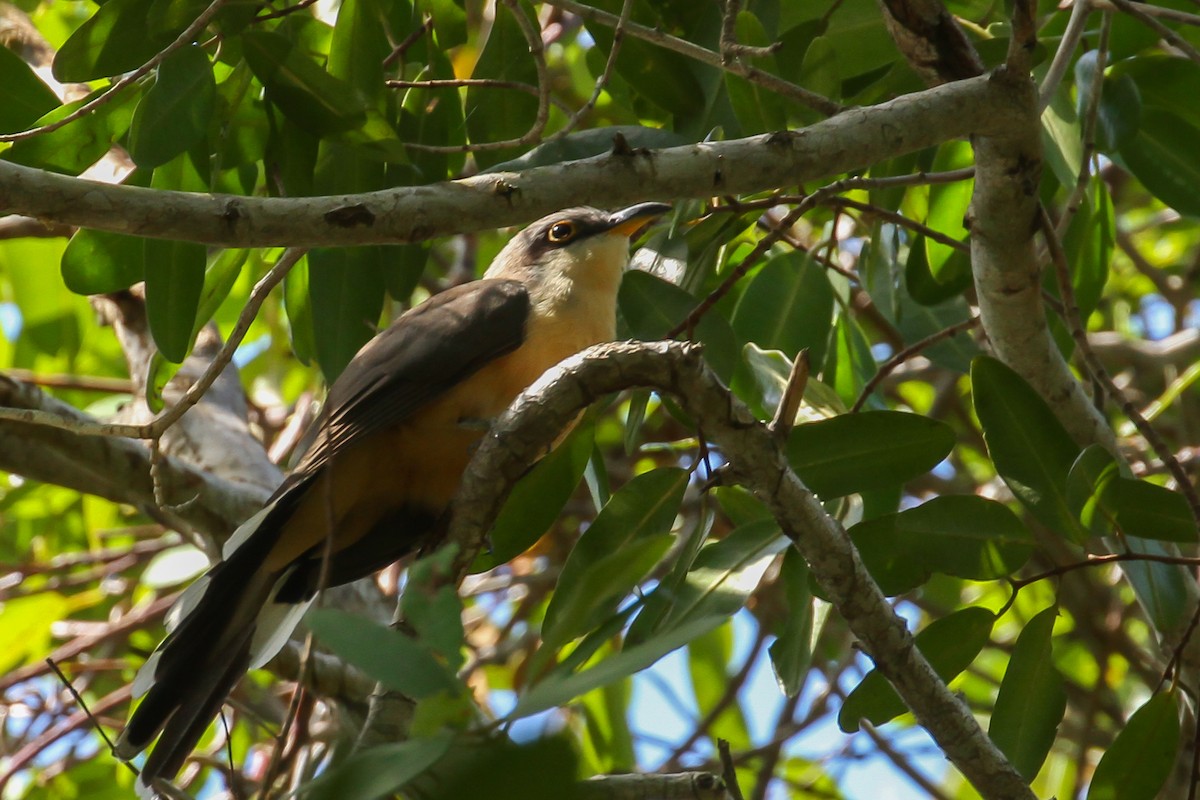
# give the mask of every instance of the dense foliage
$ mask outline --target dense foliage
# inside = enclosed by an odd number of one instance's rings
[[[579,777],[633,773],[586,789],[613,798],[642,780],[641,796],[714,796],[713,782],[678,772],[710,770],[747,797],[1015,797],[1005,780],[1026,781],[1040,798],[1182,798],[1195,789],[1196,587],[1200,228],[1200,17],[1191,3],[1076,0],[1074,6],[892,0],[596,0],[344,0],[340,3],[174,0],[0,2],[0,341],[0,581],[0,793],[5,797],[128,797],[131,773],[111,757],[93,725],[120,729],[134,672],[159,638],[170,601],[275,484],[324,386],[383,323],[437,291],[479,275],[508,235],[496,224],[529,222],[564,197],[613,208],[639,200],[672,200],[675,210],[643,236],[619,295],[621,337],[702,341],[706,365],[764,424],[821,507],[800,505],[752,476],[771,456],[769,445],[721,446],[694,398],[635,387],[595,404],[577,430],[516,485],[466,580],[446,585],[450,551],[332,596],[308,618],[313,654],[300,642],[241,685],[180,780],[186,791],[365,797],[397,792],[558,797]],[[233,335],[234,362],[200,404],[165,432],[96,428],[94,420],[141,425],[176,402]],[[368,698],[376,682],[416,703],[389,728]],[[874,581],[853,582],[855,561],[814,544],[820,526],[851,541]],[[254,288],[295,244],[309,248],[273,292]],[[370,706],[377,743],[350,753]],[[384,629],[402,585],[403,633]],[[912,661],[906,625],[932,670]]]

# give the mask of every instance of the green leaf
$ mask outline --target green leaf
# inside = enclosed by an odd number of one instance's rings
[[[970,286],[972,279],[969,256],[963,252],[941,245],[940,262],[938,277],[932,272],[929,261],[929,251],[934,242],[918,234],[910,247],[905,265],[905,286],[912,301],[924,306],[935,306],[960,295]]]
[[[472,565],[471,572],[482,572],[508,562],[537,542],[551,527],[578,486],[593,450],[595,429],[589,422],[580,426],[516,484],[496,519],[490,535],[490,552],[481,553]]]
[[[919,304],[906,292],[897,292],[898,298],[897,327],[906,343],[916,342],[965,320],[971,315],[971,310],[961,295],[932,306]],[[971,360],[981,352],[970,336],[961,334],[924,349],[923,354],[939,366],[961,373],[969,372]]]
[[[552,672],[521,696],[507,719],[513,720],[526,717],[544,710],[564,705],[574,698],[598,687],[607,685],[650,666],[667,654],[726,621],[724,615],[696,619],[678,628],[674,628],[639,645],[627,648],[600,661],[596,666],[578,673],[559,671]]]
[[[916,644],[941,679],[948,682],[968,667],[986,644],[995,621],[994,613],[979,607],[967,607],[931,623],[915,637]],[[907,711],[905,705],[885,677],[874,668],[847,697],[838,714],[839,729],[848,734],[859,730],[859,721],[864,718],[877,727]]]
[[[64,251],[61,262],[61,270],[64,283],[73,292],[84,295],[108,293],[125,289],[144,279],[143,242],[142,238],[89,229],[80,229],[73,234]]]
[[[465,111],[466,128],[471,142],[481,144],[519,138],[531,128],[536,118],[538,103],[537,98],[523,91],[489,86],[470,86],[466,92]],[[524,6],[502,6],[497,6],[492,27],[471,77],[515,82],[533,86],[538,84],[537,70],[526,39],[513,14],[527,14]],[[475,159],[482,169],[513,157],[517,151],[514,147],[505,149],[476,152]]]
[[[722,739],[730,743],[735,749],[742,750],[750,747],[751,741],[742,707],[735,701],[727,704],[718,712],[718,706],[725,701],[731,679],[726,666],[733,661],[733,625],[725,624],[696,637],[687,646],[688,673],[690,678],[697,708],[703,719],[709,719],[710,713],[717,712],[706,732],[713,742]]]
[[[0,134],[12,133],[26,129],[35,121],[58,106],[60,101],[54,93],[16,53],[6,47],[0,47]]]
[[[559,647],[593,629],[612,613],[617,601],[644,579],[662,559],[674,542],[674,537],[668,534],[644,536],[623,545],[620,551],[610,553],[590,563],[587,570],[568,586],[559,585],[548,608],[542,630],[544,646],[551,649]]]
[[[427,738],[418,738],[403,742],[380,745],[357,751],[316,778],[299,793],[307,800],[364,800],[392,795],[443,757],[449,750],[454,740],[453,734],[446,732]]]
[[[460,146],[465,144],[467,134],[463,112],[463,103],[457,88],[429,89],[414,88],[403,91],[396,128],[404,142],[438,146]],[[465,155],[409,149],[408,156],[419,171],[423,181],[430,182],[453,177],[463,166]],[[444,51],[431,38],[427,37],[422,41],[424,62],[427,66],[415,79],[451,79],[455,77],[453,65]]]
[[[1111,505],[1111,496],[1107,493],[1114,479],[1119,476],[1119,468],[1113,456],[1101,445],[1093,444],[1084,449],[1072,465],[1066,482],[1066,500],[1070,509],[1078,518],[1083,526],[1093,535],[1108,535],[1112,530],[1115,519],[1115,511]]]
[[[1082,542],[1088,535],[1071,509],[1066,493],[1067,475],[1081,451],[1043,400],[1017,373],[996,359],[981,356],[973,361],[971,373],[974,405],[991,458],[998,472],[1017,498],[1044,524],[1059,534],[1073,541]]]
[[[933,185],[929,189],[928,212],[925,222],[928,226],[960,241],[964,241],[968,233],[964,225],[964,218],[967,214],[974,186],[973,179]],[[923,242],[926,253],[929,274],[936,283],[946,287],[957,287],[960,291],[970,284],[971,277],[969,257],[960,250],[925,237]],[[933,163],[934,171],[948,171],[974,165],[974,157],[971,146],[965,142],[947,142],[939,147]],[[949,294],[926,304],[934,304],[953,295]]]
[[[427,646],[398,631],[341,610],[332,608],[317,608],[309,612],[305,619],[308,626],[319,640],[340,656],[389,688],[417,700],[433,696],[441,692],[458,693],[463,688],[452,672],[434,656]]]
[[[1115,512],[1117,525],[1126,536],[1183,543],[1194,543],[1198,540],[1196,523],[1186,499],[1179,493],[1147,481],[1118,477],[1110,488],[1112,505]]]
[[[773,518],[742,524],[722,540],[708,545],[699,551],[690,569],[677,580],[666,579],[646,597],[642,611],[629,630],[628,640],[635,644],[647,639],[655,633],[679,626],[692,619],[718,615],[731,616],[743,607],[749,597],[757,588],[764,573],[777,554],[788,545]]]
[[[1173,112],[1147,107],[1143,112],[1137,136],[1120,149],[1120,156],[1131,171],[1148,191],[1164,203],[1187,215],[1200,216],[1200,197],[1194,189],[1200,182],[1200,154],[1194,146],[1200,139],[1200,126]]]
[[[1200,66],[1185,57],[1167,55],[1160,52],[1149,52],[1113,64],[1106,80],[1105,93],[1109,90],[1108,83],[1127,77],[1133,80],[1142,107],[1160,111],[1167,111],[1183,116],[1192,126],[1200,126],[1200,109],[1194,101],[1200,94]]]
[[[1034,545],[1033,537],[1017,516],[1002,504],[975,495],[949,495],[934,498],[914,508],[865,520],[850,528],[849,533],[870,572],[886,595],[899,595],[925,583],[934,572],[972,580],[991,580],[1012,574],[1028,560]]]
[[[1096,134],[1098,150],[1108,153],[1116,149],[1136,133],[1141,110],[1141,103],[1136,84],[1128,75],[1097,75],[1098,50],[1092,49],[1079,57],[1074,66],[1076,85],[1076,113],[1079,118],[1085,117],[1097,79],[1103,82],[1099,101]]]
[[[1097,306],[1108,278],[1116,226],[1112,201],[1103,179],[1096,177],[1092,181],[1088,194],[1068,228],[1062,242],[1071,268],[1071,282],[1082,320],[1086,321]],[[1047,287],[1054,296],[1058,296],[1057,280],[1047,270]]]
[[[422,643],[426,645],[456,674],[464,664],[463,648],[465,636],[462,622],[463,604],[454,584],[454,563],[457,547],[445,546],[437,549],[410,565],[401,600],[401,611],[405,622]]]
[[[53,591],[7,600],[0,609],[0,671],[5,673],[19,665],[41,659],[51,648],[51,625],[67,616],[70,610],[67,599]]]
[[[467,41],[468,29],[466,13],[460,0],[418,0],[418,5],[422,12],[429,15],[432,19],[438,46],[444,50],[448,50]]]
[[[822,364],[831,329],[834,298],[832,288],[824,270],[803,252],[793,251],[770,259],[757,273],[739,300],[732,316],[732,326],[742,342],[752,342],[763,348],[781,350],[793,360],[801,349],[809,348],[812,364]]]
[[[348,248],[315,248],[308,253],[309,296],[311,307],[316,359],[327,381],[332,383],[363,345],[376,334],[385,296],[382,266],[382,251],[375,247],[352,247]]]
[[[1051,607],[1041,612],[1028,622],[1018,638],[1001,683],[989,725],[988,734],[1025,780],[1033,782],[1053,743],[1066,708],[1066,695],[1063,679],[1053,663],[1051,643],[1057,608]]]
[[[255,75],[267,90],[268,97],[293,124],[314,135],[321,136],[348,132],[365,124],[367,120],[367,106],[359,93],[351,85],[330,75],[297,46],[277,32],[250,31],[242,35],[244,57]]]
[[[151,333],[159,350],[166,359],[181,364],[191,349],[200,300],[204,286],[206,254],[204,245],[194,243],[155,239],[146,239],[143,243],[143,257],[146,265],[145,278],[146,312]]]
[[[1041,116],[1041,138],[1046,162],[1054,176],[1063,187],[1071,187],[1075,185],[1083,158],[1081,130],[1075,107],[1064,88],[1060,88],[1053,95],[1050,103]]]
[[[784,693],[790,698],[799,694],[812,661],[812,637],[814,625],[813,598],[809,586],[809,569],[803,558],[795,548],[788,548],[784,554],[778,585],[782,587],[787,613],[777,639],[769,647],[769,653],[777,682]]]
[[[105,3],[71,35],[58,51],[54,59],[52,72],[56,80],[64,83],[85,82],[130,71],[142,65],[174,40],[187,23],[174,30],[150,31],[145,21],[156,0],[111,0]]]
[[[1101,758],[1092,777],[1086,800],[1154,800],[1165,783],[1175,762],[1180,742],[1180,731],[1178,703],[1173,690],[1154,695],[1134,713],[1120,730],[1112,744]]]
[[[787,116],[784,102],[780,95],[730,72],[725,72],[723,76],[730,101],[741,128],[740,135],[744,136],[787,129]],[[737,14],[735,36],[741,44],[753,46],[768,46],[772,43],[757,15],[743,10]],[[774,55],[753,59],[754,66],[772,74],[779,74]],[[804,81],[806,87],[824,94],[823,87]]]
[[[555,592],[547,608],[542,634],[547,647],[556,647],[583,633],[612,611],[616,601],[645,576],[670,545],[671,537],[663,535],[673,526],[690,474],[679,468],[660,468],[633,478],[610,499],[592,524],[581,536],[564,564]],[[629,563],[621,565],[624,557]]]
[[[0,157],[14,163],[69,175],[77,175],[104,156],[116,140],[124,134],[129,125],[134,104],[138,96],[137,90],[126,90],[122,95],[104,103],[90,113],[53,131],[18,141]],[[38,127],[62,119],[96,97],[97,93],[93,93],[84,98],[58,107],[36,121]]]
[[[684,290],[662,279],[641,270],[632,270],[624,276],[619,290],[618,299],[620,335],[645,340],[661,339],[666,332],[684,320],[700,301]],[[738,345],[733,331],[721,315],[714,312],[705,315],[695,329],[693,339],[705,345],[705,359],[721,379],[728,380],[732,375],[738,360]]]
[[[872,411],[856,414],[849,414],[796,426],[788,440],[788,455],[792,467],[811,490],[824,499],[900,484],[930,470],[949,454],[955,442],[954,431],[942,422],[915,414],[893,411]]]
[[[158,66],[156,82],[139,103],[134,113],[129,138],[129,153],[138,166],[145,168],[163,165],[201,140],[205,136],[211,119],[216,93],[216,87],[209,58],[201,47],[192,45],[172,53]]]

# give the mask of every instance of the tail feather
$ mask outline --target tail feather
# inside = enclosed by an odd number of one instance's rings
[[[225,552],[225,558],[186,590],[168,616],[168,635],[141,668],[134,682],[135,696],[144,696],[113,748],[118,758],[130,760],[160,736],[142,771],[141,787],[148,791],[156,779],[172,779],[199,741],[224,700],[248,667],[265,664],[283,645],[309,605],[272,602],[289,574],[261,574],[260,567],[275,539],[277,520],[272,519],[273,504],[249,520],[234,534],[238,546]]]
[[[245,672],[249,659],[248,640],[237,650],[227,651],[219,661],[206,665],[203,671],[193,675],[190,683],[182,687],[183,693],[171,698],[174,707],[157,742],[142,768],[138,779],[139,793],[143,793],[140,787],[151,790],[159,779],[171,780],[178,772],[186,759],[193,751],[229,693]],[[153,698],[148,694],[146,703]]]

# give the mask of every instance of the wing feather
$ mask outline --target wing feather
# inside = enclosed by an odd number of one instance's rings
[[[363,347],[330,389],[326,405],[313,426],[315,437],[280,491],[315,474],[328,460],[330,453],[405,419],[491,361],[517,349],[523,341],[530,305],[527,289],[519,282],[508,280],[479,280],[444,291],[400,317],[393,325]]]

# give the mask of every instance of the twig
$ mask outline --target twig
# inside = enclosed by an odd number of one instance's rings
[[[1074,59],[1074,53],[1084,32],[1088,16],[1091,10],[1090,0],[1075,0],[1070,17],[1050,66],[1039,90],[1039,112],[1048,107]]]
[[[528,131],[519,137],[501,141],[442,146],[406,142],[405,146],[411,149],[435,153],[485,152],[524,146],[539,141],[549,120],[550,94],[550,84],[540,32],[529,19],[516,0],[499,0],[509,9],[527,41],[530,54],[533,58],[538,80],[537,92],[538,106],[534,121]]]
[[[83,435],[112,436],[156,440],[189,409],[196,404],[229,363],[270,291],[279,283],[306,251],[298,248],[290,248],[283,253],[269,272],[255,285],[239,317],[222,348],[200,377],[171,408],[150,422],[142,424],[99,423],[90,420],[69,418],[58,414],[32,409],[0,408],[0,419],[43,425]]]
[[[628,34],[701,62],[735,74],[778,94],[796,101],[827,116],[832,116],[841,112],[844,108],[830,99],[740,61],[722,62],[722,57],[719,53],[650,27],[631,22],[626,27]],[[614,27],[619,21],[618,17],[605,11],[570,0],[546,0],[547,5],[558,7],[575,14],[586,20]]]
[[[1127,0],[1109,0],[1120,11],[1133,17],[1148,27],[1156,33],[1165,41],[1178,50],[1193,62],[1200,63],[1200,52],[1182,37],[1152,16],[1141,11],[1138,3],[1132,3]]]
[[[931,346],[977,326],[980,321],[979,317],[972,317],[934,333],[920,340],[898,352],[879,367],[875,374],[867,383],[851,408],[849,413],[858,413],[877,386],[898,367],[909,359]]]
[[[433,29],[433,21],[432,17],[426,17],[420,26],[394,47],[393,51],[383,60],[382,67],[387,70],[403,57],[407,50],[430,31]]]
[[[80,709],[92,723],[96,730],[111,751],[114,745],[107,733],[92,714],[85,701],[57,664],[52,658],[46,657],[45,661],[74,699]],[[136,776],[137,771],[131,764],[127,764]]]
[[[1006,60],[1006,67],[1015,73],[1026,74],[1031,70],[1033,53],[1038,42],[1036,24],[1036,0],[1014,0],[1011,21],[1012,30]]]
[[[774,417],[768,426],[780,439],[787,439],[795,422],[795,418],[801,404],[811,369],[809,348],[804,348],[798,354],[792,364],[787,383]]]
[[[1090,375],[1101,384],[1109,396],[1117,401],[1122,411],[1135,426],[1169,470],[1190,507],[1194,519],[1200,526],[1200,497],[1186,472],[1155,428],[1149,423],[1115,383],[1091,348],[1081,322],[1072,284],[1069,264],[1060,240],[1055,234],[1054,227],[1044,207],[1039,205],[1039,220],[1055,269],[1058,286],[1065,313],[1064,318],[1081,357]]]
[[[740,787],[735,765],[732,757],[729,742],[720,737],[717,741],[719,755],[722,768],[722,776],[729,794],[734,800],[744,800],[744,796]]]
[[[1146,4],[1141,4],[1138,9],[1146,15],[1194,26],[1200,26],[1200,15],[1180,11],[1169,7]],[[1109,0],[1090,0],[1091,6],[1098,10],[1111,11],[1119,10],[1116,5]]]
[[[300,0],[295,5],[254,17],[254,22],[261,22],[273,19],[281,18],[297,12],[315,4],[319,0]]]
[[[97,108],[111,101],[118,92],[142,78],[161,63],[166,57],[191,43],[228,0],[215,0],[171,43],[140,67],[113,83],[108,90],[87,102],[63,118],[39,127],[15,133],[0,135],[0,142],[16,142],[56,130],[88,114]]]
[[[1082,152],[1080,160],[1079,173],[1074,187],[1064,207],[1064,211],[1056,227],[1056,233],[1060,238],[1064,236],[1085,195],[1091,176],[1090,166],[1096,148],[1095,141],[1095,133],[1103,84],[1104,72],[1107,60],[1111,27],[1111,14],[1105,12],[1102,16],[1101,32],[1096,50],[1096,59],[1094,67],[1094,78],[1087,97],[1081,127]],[[1090,0],[1079,0],[1085,3]]]
[[[855,209],[881,218],[919,233],[926,238],[952,248],[961,252],[970,252],[969,245],[919,222],[908,218],[899,213],[868,203],[857,201],[842,197],[828,197],[819,201],[825,204]]]
[[[632,11],[633,0],[623,0],[621,11],[613,32],[613,42],[601,74],[595,82],[592,94],[586,102],[572,114],[563,128],[550,137],[548,141],[556,141],[564,137],[578,126],[585,116],[593,110],[603,90],[608,86]]]
[[[733,288],[776,242],[780,240],[797,220],[812,207],[812,194],[803,200],[779,222],[775,229],[759,240],[754,249],[735,267],[721,284],[715,289],[680,322],[665,334],[664,338],[671,339],[686,331],[690,335],[696,325],[711,308]]]
[[[1016,590],[1048,578],[1060,577],[1077,570],[1123,562],[1150,562],[1166,564],[1190,566],[1200,566],[1200,557],[1174,556],[1150,553],[1123,552],[1119,553],[1090,556],[1084,560],[1058,566],[1025,578],[1010,578],[1008,582]]]
[[[723,65],[727,65],[736,59],[743,57],[763,57],[772,55],[779,50],[781,43],[775,42],[768,46],[752,46],[739,43],[736,36],[736,22],[742,6],[741,0],[726,0],[719,46]]]
[[[870,722],[864,720],[860,723],[862,729],[872,741],[879,750],[898,769],[918,786],[932,800],[950,800],[949,796],[913,766],[911,755],[899,752]]]

